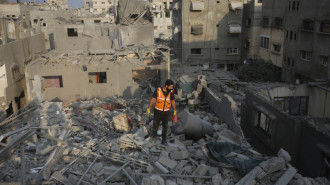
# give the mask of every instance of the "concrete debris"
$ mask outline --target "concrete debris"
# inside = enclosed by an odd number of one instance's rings
[[[33,108],[33,112],[27,113],[28,120],[25,125],[10,125],[0,133],[1,147],[0,153],[2,162],[6,164],[0,167],[0,182],[16,182],[20,176],[21,160],[20,150],[14,150],[24,143],[26,167],[26,181],[41,185],[43,182],[69,184],[142,184],[149,185],[204,184],[208,185],[279,184],[298,184],[302,182],[309,185],[320,183],[326,184],[327,180],[323,178],[310,178],[302,177],[289,163],[291,159],[290,155],[283,149],[279,150],[278,157],[272,157],[259,164],[246,174],[241,174],[225,164],[216,161],[202,148],[210,142],[219,142],[234,144],[249,149],[245,152],[230,152],[226,157],[233,160],[242,161],[260,158],[261,154],[253,150],[244,137],[231,130],[231,126],[223,122],[221,118],[211,111],[209,103],[204,100],[201,95],[207,86],[206,76],[202,76],[181,79],[181,90],[179,89],[177,94],[178,102],[177,108],[179,121],[175,125],[169,122],[172,132],[168,132],[168,145],[162,145],[160,137],[150,137],[151,124],[144,114],[145,104],[149,99],[150,95],[137,99],[125,100],[118,98],[83,100],[76,98],[72,98],[64,103],[60,102],[43,102]],[[18,118],[12,117],[5,123],[9,123]],[[148,81],[146,88],[150,86]]]

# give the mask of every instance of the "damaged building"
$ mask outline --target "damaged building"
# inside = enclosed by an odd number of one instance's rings
[[[282,28],[277,25],[285,3],[266,0],[191,1],[163,0],[83,0],[83,8],[72,9],[66,0],[54,0],[41,4],[33,2],[11,3],[0,0],[0,185],[10,184],[127,185],[262,185],[266,184],[285,185],[329,185],[330,139],[330,108],[329,83],[323,78],[296,84],[240,81],[235,71],[243,60],[258,59],[270,60],[279,67],[286,56],[282,55],[290,44],[285,40]],[[150,99],[157,88],[163,86],[168,78],[174,82],[173,94],[177,110],[170,110],[166,144],[161,136],[163,126],[157,127],[157,135],[152,135],[154,110],[148,113]],[[284,43],[280,53],[259,46],[261,40],[264,45],[267,40],[260,38],[269,34],[270,43]],[[307,6],[303,1],[290,1],[288,6],[302,9]],[[274,24],[268,27],[263,25],[265,16],[274,16]],[[326,37],[327,24],[322,24],[322,31],[317,37]],[[269,8],[282,10],[268,14]]]

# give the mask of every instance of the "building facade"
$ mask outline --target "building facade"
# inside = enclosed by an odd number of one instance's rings
[[[214,65],[218,65],[227,69],[234,69],[236,65],[240,63],[241,55],[241,29],[243,14],[242,10],[243,8],[243,1],[199,1],[196,0],[192,1],[182,1],[182,12],[181,10],[182,18],[182,63],[189,65],[193,65],[207,63]]]

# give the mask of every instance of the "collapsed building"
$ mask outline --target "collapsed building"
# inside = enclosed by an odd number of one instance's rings
[[[119,0],[114,9],[114,16],[107,16],[107,11],[100,13],[92,12],[89,8],[102,8],[102,1],[88,1],[85,10],[66,10],[66,1],[54,1],[48,4],[17,5],[19,14],[7,13],[1,21],[0,71],[1,89],[0,142],[0,183],[53,184],[187,184],[329,184],[329,137],[326,117],[329,113],[327,84],[323,82],[297,86],[269,86],[256,83],[240,82],[232,73],[206,67],[187,67],[171,61],[170,48],[154,44],[153,6],[147,1]],[[205,10],[223,10],[218,15],[219,37],[231,42],[231,48],[213,48],[229,55],[224,59],[205,55],[217,41],[200,50],[190,50],[196,52],[202,51],[203,56],[193,57],[189,64],[208,62],[230,68],[239,61],[239,45],[242,2],[238,1],[205,3],[201,1],[183,2],[184,7],[175,2],[166,1],[166,6],[174,10],[182,9],[184,16],[193,15],[190,20],[194,25],[184,28],[184,38],[198,41],[208,33],[207,28],[217,25],[209,22],[204,26],[198,22],[198,14],[207,19],[211,16]],[[175,81],[175,95],[179,119],[178,123],[170,122],[169,145],[162,145],[159,137],[154,141],[150,135],[153,121],[144,114],[152,92],[170,78]],[[187,47],[197,47],[201,46],[197,42]],[[14,22],[10,27],[16,29],[8,29],[8,21]],[[31,10],[22,15],[22,9]],[[307,161],[308,156],[314,159]]]

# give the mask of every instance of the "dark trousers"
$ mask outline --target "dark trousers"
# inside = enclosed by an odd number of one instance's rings
[[[154,110],[154,117],[152,133],[154,137],[155,136],[157,135],[157,131],[159,127],[160,122],[162,122],[162,128],[163,126],[162,133],[162,139],[165,140],[166,140],[167,131],[168,127],[169,115],[169,111],[162,111]]]

